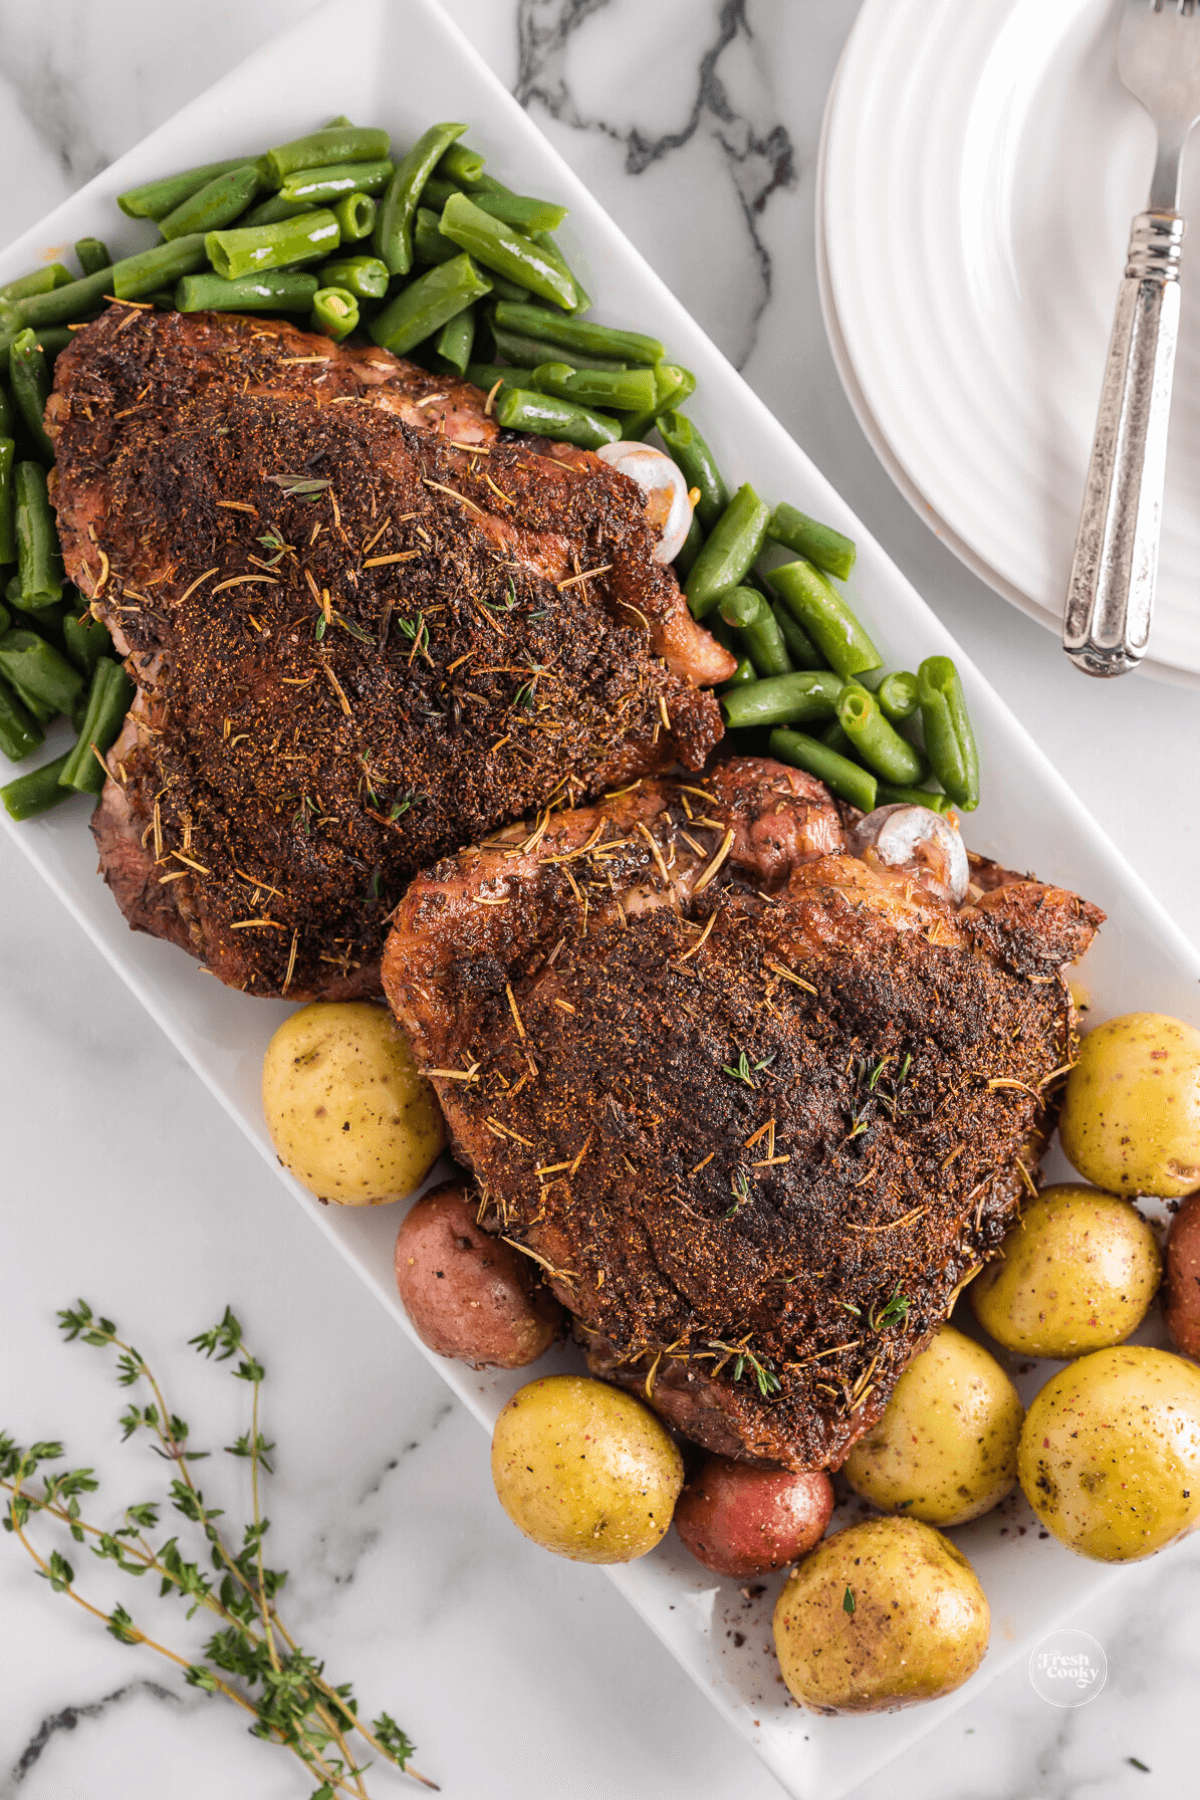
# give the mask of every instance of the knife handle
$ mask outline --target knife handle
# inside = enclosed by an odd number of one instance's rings
[[[1135,668],[1145,651],[1150,629],[1157,569],[1169,415],[1180,308],[1179,272],[1185,221],[1176,211],[1149,210],[1135,217],[1110,343],[1064,615],[1063,648],[1076,666],[1094,677],[1114,677]]]

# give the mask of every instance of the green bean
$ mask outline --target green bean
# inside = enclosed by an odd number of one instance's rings
[[[479,178],[470,197],[483,211],[530,236],[555,231],[567,217],[568,209],[560,204],[519,194],[485,174]]]
[[[695,424],[683,414],[675,410],[667,410],[657,417],[657,426],[668,453],[684,475],[690,489],[698,489],[700,497],[696,504],[696,512],[706,530],[712,526],[728,504],[728,493],[710,449]]]
[[[15,441],[10,437],[5,437],[0,440],[0,566],[10,564],[17,560],[17,541],[15,519],[15,498],[13,468],[15,453]]]
[[[0,602],[0,637],[10,628],[12,622],[12,616],[7,606]]]
[[[694,390],[696,383],[694,374],[681,366],[662,361],[654,367],[656,390],[654,401],[649,407],[624,421],[625,435],[631,439],[639,439],[645,436],[656,423],[659,415],[673,409],[675,405],[689,397]]]
[[[719,611],[715,617],[710,616],[706,627],[712,637],[724,648],[734,653],[735,633],[725,622]]]
[[[758,591],[748,586],[740,586],[726,591],[721,597],[719,609],[722,620],[738,633],[761,678],[778,677],[793,672],[793,666],[781,632],[768,603]]]
[[[429,128],[396,166],[379,207],[372,240],[375,253],[386,265],[390,274],[409,274],[413,260],[413,224],[424,186],[442,156],[456,138],[466,129],[465,125],[447,122]]]
[[[327,127],[269,150],[264,158],[266,178],[271,185],[281,188],[290,176],[310,169],[345,163],[372,163],[387,159],[389,151],[388,132],[375,128],[336,125]]]
[[[453,317],[442,327],[435,344],[436,353],[450,364],[460,375],[464,375],[469,363],[474,341],[476,318],[474,305],[465,308]]]
[[[120,260],[111,268],[112,292],[117,300],[139,300],[164,287],[172,287],[178,278],[197,272],[205,266],[206,247],[216,239],[232,234],[213,232],[206,235],[199,233],[186,235]]]
[[[33,330],[26,327],[13,341],[10,352],[10,377],[13,394],[35,448],[49,462],[54,461],[54,448],[44,426],[44,412],[50,389],[50,381],[44,353]]]
[[[164,240],[173,241],[195,233],[204,233],[231,224],[249,207],[263,186],[259,170],[253,162],[218,176],[185,200],[158,223]]]
[[[12,781],[0,789],[0,798],[11,818],[19,822],[37,816],[70,798],[73,790],[59,786],[59,777],[71,753],[67,752],[55,760]]]
[[[673,567],[681,584],[686,581],[704,544],[705,535],[698,516],[693,514],[684,544],[674,560]]]
[[[105,299],[113,294],[114,267],[97,271],[59,288],[18,301],[15,308],[21,327],[28,326],[40,331],[42,327],[80,321],[92,315]]]
[[[480,362],[470,362],[465,371],[466,379],[486,393],[490,392],[497,382],[519,385],[518,378],[523,372],[506,366]]]
[[[346,114],[340,114],[331,118],[327,123],[325,129],[332,129],[342,127],[348,127],[352,126],[352,121]]]
[[[53,708],[54,713],[69,712],[82,684],[81,675],[53,646],[31,629],[11,628],[0,640],[0,673],[23,695],[30,695],[42,705]]]
[[[749,656],[744,656],[739,659],[734,672],[721,686],[718,692],[722,695],[735,693],[752,685],[757,686],[761,684],[753,662]]]
[[[111,266],[112,260],[111,255],[106,245],[96,237],[90,235],[75,242],[74,249],[83,275],[87,277]]]
[[[18,565],[16,604],[28,611],[58,602],[62,596],[62,565],[56,528],[48,497],[46,472],[40,463],[28,461],[16,464],[14,475],[15,513]],[[9,583],[9,598],[15,597]]]
[[[691,613],[699,620],[712,611],[724,591],[739,584],[759,555],[764,541],[769,509],[748,483],[739,489],[711,531],[687,578],[686,593]]]
[[[534,339],[562,350],[583,352],[593,357],[606,359],[604,366],[633,363],[653,366],[665,359],[665,350],[660,341],[645,335],[616,329],[573,318],[566,318],[533,305],[502,302],[495,307],[495,324],[503,330]],[[585,366],[580,360],[574,366]]]
[[[777,728],[770,733],[769,751],[772,756],[806,771],[821,780],[832,793],[866,813],[873,810],[876,803],[877,785],[875,777],[813,737],[783,728]]]
[[[942,815],[953,811],[954,803],[946,794],[922,788],[895,787],[880,781],[878,785],[876,805],[880,806],[896,804],[923,806]]]
[[[903,723],[917,712],[919,704],[919,684],[916,676],[906,671],[897,671],[886,675],[875,690],[879,705],[885,717],[893,724]]]
[[[370,162],[344,163],[312,168],[290,175],[279,190],[281,197],[310,206],[328,206],[345,196],[358,192],[368,196],[380,194],[391,179],[395,166],[389,159]]]
[[[794,667],[798,670],[823,670],[826,664],[817,647],[804,629],[778,600],[769,600],[770,607],[782,634]]]
[[[285,199],[281,192],[276,192],[243,215],[238,228],[243,229],[278,223],[316,211],[306,203]]]
[[[369,334],[378,345],[401,355],[439,330],[450,318],[490,291],[490,284],[479,272],[469,256],[464,254],[447,263],[436,266],[404,287],[368,326]]]
[[[470,185],[478,183],[483,173],[485,160],[481,154],[460,143],[452,143],[441,156],[436,166],[436,173],[440,178]]]
[[[459,185],[452,181],[438,178],[436,174],[428,178],[422,190],[422,203],[440,214],[447,200],[463,191]]]
[[[782,565],[768,572],[767,579],[787,608],[810,635],[831,667],[846,678],[881,666],[882,659],[866,631],[823,573],[805,560]]]
[[[316,278],[321,287],[332,286],[345,288],[358,299],[382,299],[386,295],[389,278],[386,266],[378,259],[363,252],[327,263],[318,271]]]
[[[799,671],[757,681],[753,696],[739,696],[737,703],[725,709],[726,723],[730,729],[805,724],[833,717],[841,685],[840,678],[828,671]]]
[[[63,627],[66,615],[66,605],[62,602],[23,612],[19,624],[34,631],[57,649],[65,650]]]
[[[527,288],[536,295],[563,308],[571,308],[575,303],[574,285],[550,260],[541,248],[498,219],[491,217],[464,195],[456,194],[445,204],[440,221],[441,232],[487,267]]]
[[[7,386],[0,381],[0,439],[11,439],[15,435],[17,412]],[[0,564],[14,559],[0,555]]]
[[[0,678],[0,750],[12,761],[19,761],[43,743],[45,735],[41,725],[7,682]]]
[[[333,210],[338,223],[341,243],[358,242],[370,237],[373,231],[378,211],[376,203],[369,195],[362,193],[350,193],[337,202]]]
[[[922,752],[898,733],[883,713],[875,696],[853,680],[844,686],[838,700],[838,718],[858,757],[877,777],[897,786],[915,786],[922,782],[930,771]]]
[[[53,363],[59,353],[69,345],[73,338],[74,332],[72,327],[49,326],[40,328],[36,333],[36,340],[48,363]],[[0,344],[0,373],[7,374],[11,373],[11,342],[7,344]]]
[[[210,272],[184,277],[175,286],[173,301],[175,309],[184,313],[206,310],[254,312],[309,312],[318,287],[318,278],[308,273],[287,271],[269,271],[260,275],[249,275],[230,282]]]
[[[607,371],[576,370],[564,361],[557,359],[536,366],[526,384],[537,391],[586,406],[598,406],[618,411],[631,411],[648,396],[652,398],[655,386],[652,372],[645,368],[619,372]]]
[[[424,207],[418,207],[412,227],[413,260],[418,263],[433,264],[449,261],[459,253],[457,247],[440,232],[438,213]]]
[[[99,794],[106,780],[106,771],[101,760],[118,737],[134,693],[133,684],[120,663],[106,657],[98,661],[88,692],[86,709],[76,742],[59,775],[59,784],[80,792]]]
[[[815,734],[820,742],[838,754],[862,766],[862,760],[844,729],[839,719],[836,718]]]
[[[529,291],[515,282],[511,282],[493,271],[491,275],[493,295],[494,299],[525,304],[529,298]]]
[[[322,287],[313,296],[310,329],[337,342],[354,330],[359,322],[359,308],[357,298],[347,290],[337,287]]]
[[[618,441],[622,435],[616,421],[592,410],[532,390],[505,386],[494,404],[494,416],[503,428],[542,436],[594,450],[606,443]]]
[[[551,232],[536,232],[532,235],[535,242],[552,265],[573,288],[574,298],[567,310],[573,313],[584,313],[591,307],[591,298],[578,276],[567,262]]]
[[[534,369],[545,364],[563,361],[563,348],[547,340],[531,339],[511,332],[493,323],[492,329],[497,352],[519,368]],[[570,353],[570,365],[576,370],[601,370],[616,372],[624,371],[628,365],[623,362],[592,356],[573,349]]]
[[[69,659],[85,678],[89,679],[98,661],[103,655],[112,653],[111,637],[105,626],[92,614],[86,600],[81,597],[77,611],[67,611],[62,624],[63,641]]]
[[[217,177],[256,160],[253,156],[242,156],[212,163],[143,185],[118,196],[117,204],[127,216],[159,221]]]
[[[71,283],[74,278],[62,263],[52,262],[41,267],[0,287],[0,302],[15,302],[28,297],[52,292]]]
[[[211,232],[202,242],[215,272],[226,280],[302,262],[324,259],[341,242],[338,222],[332,210],[317,210],[276,224]]]
[[[774,510],[767,536],[819,567],[843,580],[848,578],[856,560],[856,546],[852,540],[834,529],[815,520],[787,503],[780,503]]]
[[[942,655],[923,660],[917,672],[924,743],[934,774],[951,799],[965,811],[973,811],[978,804],[980,793],[978,755],[960,678],[952,660]]]

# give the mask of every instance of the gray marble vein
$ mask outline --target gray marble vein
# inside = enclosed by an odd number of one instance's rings
[[[182,1698],[177,1692],[151,1680],[135,1679],[94,1701],[66,1705],[43,1719],[0,1783],[0,1800],[13,1800],[55,1737],[61,1733],[74,1733],[81,1724],[93,1724],[111,1716],[113,1710],[134,1699],[147,1696],[156,1701],[178,1704]]]

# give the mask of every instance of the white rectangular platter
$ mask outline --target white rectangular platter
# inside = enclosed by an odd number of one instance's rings
[[[851,595],[892,665],[909,667],[934,652],[953,654],[962,672],[981,745],[984,804],[969,822],[969,842],[980,851],[1073,888],[1105,907],[1110,919],[1084,968],[1093,1021],[1137,1007],[1168,1011],[1200,1024],[1200,960],[879,546],[617,229],[432,0],[330,0],[293,31],[250,59],[0,254],[0,281],[92,232],[123,255],[149,241],[149,231],[118,213],[116,193],[160,174],[286,140],[338,112],[387,128],[403,146],[435,119],[462,118],[497,174],[520,190],[544,194],[571,206],[563,242],[595,298],[595,317],[658,334],[699,379],[693,413],[732,482],[751,481],[769,500],[787,499],[853,535],[860,549]],[[0,822],[183,1055],[410,1338],[390,1269],[398,1210],[342,1211],[322,1206],[279,1171],[259,1110],[259,1075],[265,1043],[289,1007],[227,991],[175,948],[129,932],[101,881],[82,803],[73,803],[30,825]],[[793,1795],[833,1800],[854,1789],[953,1709],[963,1694],[906,1713],[858,1719],[821,1719],[788,1703],[770,1647],[770,1612],[778,1582],[752,1596],[708,1576],[670,1538],[654,1555],[610,1573],[622,1592]],[[1112,1572],[1073,1557],[1027,1528],[1031,1517],[1020,1500],[955,1535],[986,1585],[993,1613],[992,1648],[968,1692],[1032,1646],[1056,1620],[1114,1578]],[[493,1378],[430,1356],[451,1387],[486,1427],[526,1373]],[[1048,1373],[1044,1366],[1024,1379],[1031,1392]]]

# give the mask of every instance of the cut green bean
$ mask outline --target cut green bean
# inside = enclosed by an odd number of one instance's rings
[[[61,785],[84,793],[99,794],[104,785],[107,773],[101,760],[118,737],[134,693],[133,684],[120,663],[106,657],[99,661],[93,674],[87,696],[87,703],[75,746],[66,759],[58,778]]]
[[[476,317],[474,306],[468,306],[454,316],[442,327],[435,344],[437,354],[450,364],[460,375],[464,375],[469,363],[474,341]]]
[[[111,637],[105,626],[93,616],[86,600],[81,598],[77,610],[67,612],[62,623],[63,641],[68,658],[85,679],[89,679],[102,655],[112,654]]]
[[[305,203],[286,199],[278,192],[271,195],[242,216],[238,229],[247,229],[281,222],[308,214],[316,210]]]
[[[17,627],[9,629],[0,640],[0,674],[24,696],[31,696],[42,706],[52,708],[54,713],[69,713],[82,685],[82,676],[54,646],[29,628]]]
[[[528,235],[555,231],[567,217],[568,209],[560,204],[516,193],[485,175],[480,180],[470,197],[481,210]]]
[[[515,386],[519,385],[523,371],[496,364],[470,362],[465,371],[466,378],[485,393],[490,393],[497,382]]]
[[[17,412],[8,388],[4,383],[0,381],[0,440],[14,438],[17,419]],[[12,556],[6,557],[0,555],[0,563],[13,560]]]
[[[859,759],[879,778],[897,786],[917,786],[929,774],[929,766],[921,751],[898,733],[883,713],[875,696],[856,682],[851,681],[843,688],[838,700],[838,718]]]
[[[310,206],[331,206],[337,201],[356,192],[371,196],[381,194],[393,175],[395,166],[389,159],[370,162],[343,163],[304,170],[289,176],[279,190],[281,197]]]
[[[769,751],[772,756],[804,770],[823,782],[833,794],[866,813],[872,811],[876,805],[877,783],[873,775],[815,738],[786,728],[775,728],[770,734]]]
[[[54,462],[54,448],[44,426],[44,413],[51,386],[44,353],[32,328],[26,328],[18,334],[11,345],[9,372],[13,395],[35,447],[47,462]]]
[[[17,778],[0,788],[0,797],[10,817],[19,822],[39,815],[70,798],[73,790],[59,786],[59,777],[71,753],[67,752],[50,763]]]
[[[495,323],[501,329],[570,351],[580,351],[612,362],[644,364],[652,367],[665,359],[665,350],[660,341],[646,335],[617,329],[547,311],[534,305],[503,302],[495,307]]]
[[[43,743],[45,735],[41,725],[7,682],[0,678],[0,751],[13,762],[20,761]]]
[[[896,804],[923,806],[942,815],[952,812],[955,804],[947,794],[921,788],[895,787],[880,781],[878,785],[876,805],[880,806]]]
[[[519,368],[533,369],[548,363],[561,362],[564,358],[564,348],[545,339],[532,339],[512,332],[494,323],[492,328],[497,352]],[[574,349],[569,352],[570,366],[577,370],[603,370],[618,372],[627,368],[627,364],[617,360],[599,357]]]
[[[596,406],[617,411],[631,411],[648,396],[652,399],[655,387],[652,371],[642,368],[619,372],[579,370],[558,359],[536,366],[526,385],[538,391],[585,406]]]
[[[815,734],[820,742],[843,757],[862,765],[862,760],[844,729],[839,719],[836,718]]]
[[[965,811],[973,811],[978,804],[980,793],[978,755],[960,678],[952,659],[935,655],[922,662],[918,671],[919,697],[924,742],[933,773],[952,800]]]
[[[505,386],[494,404],[494,416],[502,427],[566,442],[592,450],[620,439],[621,430],[616,420],[569,402],[527,389]]]
[[[681,366],[662,361],[654,367],[656,391],[653,403],[648,408],[624,420],[625,435],[632,439],[641,439],[654,427],[660,414],[668,411],[690,396],[696,385],[694,374]]]
[[[14,473],[15,441],[10,437],[0,438],[0,567],[17,561],[17,541],[15,511],[15,490]]]
[[[728,493],[711,451],[695,424],[683,414],[675,410],[666,410],[657,416],[657,427],[668,453],[684,475],[690,489],[698,489],[700,497],[695,509],[705,529],[710,529],[728,504]]]
[[[378,345],[401,356],[436,332],[461,310],[490,292],[490,284],[480,273],[469,256],[464,254],[447,263],[435,267],[406,285],[369,325],[369,334]]]
[[[439,214],[449,198],[463,191],[457,183],[440,178],[435,174],[427,179],[422,190],[422,203]]]
[[[12,616],[7,606],[0,602],[0,637],[9,629],[12,624]]]
[[[218,233],[201,234],[197,233],[181,237],[120,260],[112,268],[112,293],[119,300],[139,300],[164,287],[173,288],[175,280],[203,269],[206,258],[206,245],[226,234]]]
[[[329,129],[351,127],[353,122],[346,114],[340,114],[331,118],[327,123],[325,129]]]
[[[543,299],[565,309],[575,306],[574,286],[551,261],[540,247],[498,219],[491,217],[463,194],[456,194],[447,202],[442,212],[439,230],[488,268],[525,287]]]
[[[578,276],[567,262],[551,232],[535,232],[532,239],[564,279],[572,285],[574,300],[567,310],[573,313],[584,313],[591,307],[591,298]]]
[[[310,329],[338,343],[357,327],[359,319],[359,308],[357,298],[347,290],[337,287],[326,287],[317,290],[313,298]]]
[[[796,561],[770,570],[766,578],[783,603],[815,642],[828,664],[846,679],[880,666],[883,660],[866,631],[824,574],[807,561]]]
[[[15,592],[10,581],[8,597],[25,610],[34,610],[59,602],[62,597],[62,564],[55,521],[49,503],[46,472],[40,463],[27,461],[16,464],[13,481],[18,563]]]
[[[893,724],[901,724],[916,714],[919,706],[919,685],[916,675],[906,671],[896,671],[886,675],[875,689],[876,697],[885,717]]]
[[[412,239],[413,261],[424,264],[435,264],[452,260],[459,252],[456,245],[441,234],[438,214],[427,207],[418,207],[412,227]]]
[[[218,176],[185,200],[158,223],[164,240],[174,241],[195,233],[205,233],[233,223],[252,203],[263,186],[258,167],[252,162]]]
[[[281,189],[289,177],[310,169],[346,163],[373,163],[388,159],[390,141],[388,132],[375,128],[336,125],[324,128],[269,150],[264,160],[266,176],[271,185]]]
[[[778,677],[793,672],[793,666],[781,632],[768,603],[755,588],[740,586],[723,592],[719,604],[720,616],[738,635],[760,678]]]
[[[9,303],[37,295],[47,294],[71,283],[74,279],[69,271],[62,263],[52,262],[41,267],[0,287],[0,302]]]
[[[493,295],[494,299],[522,303],[529,301],[529,293],[527,289],[514,282],[508,280],[493,271],[491,275]]]
[[[107,298],[113,295],[115,267],[100,270],[51,291],[31,296],[16,303],[15,310],[18,317],[18,328],[28,326],[40,331],[43,327],[77,322],[91,317]]]
[[[319,210],[271,225],[230,229],[209,233],[202,245],[216,273],[226,279],[233,279],[297,263],[327,258],[340,242],[340,230],[334,213],[329,210]]]
[[[705,542],[705,534],[698,517],[693,513],[684,544],[674,560],[673,565],[677,578],[681,583],[685,583]]]
[[[484,171],[485,159],[481,154],[460,143],[452,143],[441,156],[436,166],[436,172],[439,177],[472,186],[479,181]]]
[[[726,725],[731,729],[806,724],[834,717],[841,679],[829,671],[798,671],[757,681],[753,695],[739,695],[736,702],[724,707]]]
[[[424,186],[447,149],[466,128],[463,124],[445,122],[429,128],[396,166],[379,206],[372,241],[375,253],[386,265],[390,274],[409,274],[413,260],[413,226]]]
[[[724,591],[739,585],[761,552],[770,511],[749,484],[744,484],[730,502],[709,535],[688,576],[686,590],[689,607],[694,617],[700,619],[712,611]]]
[[[815,520],[787,503],[780,503],[774,510],[768,532],[771,539],[782,544],[818,567],[844,580],[849,576],[856,558],[856,546],[852,540],[834,529]]]
[[[375,200],[365,193],[350,193],[337,202],[333,210],[338,223],[341,243],[358,242],[371,237],[377,217],[377,206]]]
[[[316,279],[321,287],[333,286],[344,288],[358,299],[382,299],[386,295],[389,279],[386,266],[377,258],[364,252],[324,264],[317,273]]]
[[[74,248],[83,276],[92,275],[111,266],[112,258],[107,246],[100,240],[92,235],[76,241]]]
[[[821,670],[825,668],[824,659],[809,635],[778,599],[769,601],[773,614],[782,634],[794,667],[798,670]]]
[[[318,288],[318,278],[307,273],[287,271],[270,271],[260,275],[244,276],[230,282],[210,272],[184,277],[177,283],[173,296],[175,309],[184,313],[206,310],[256,312],[309,312]]]
[[[125,215],[159,221],[217,177],[257,160],[254,156],[242,156],[212,163],[146,184],[118,196],[118,204]]]
[[[751,686],[761,685],[754,663],[749,656],[741,656],[733,673],[721,686],[719,692],[723,696],[727,693],[733,694]]]
[[[34,630],[57,649],[65,650],[63,628],[66,615],[66,604],[58,603],[22,613],[19,624]]]

